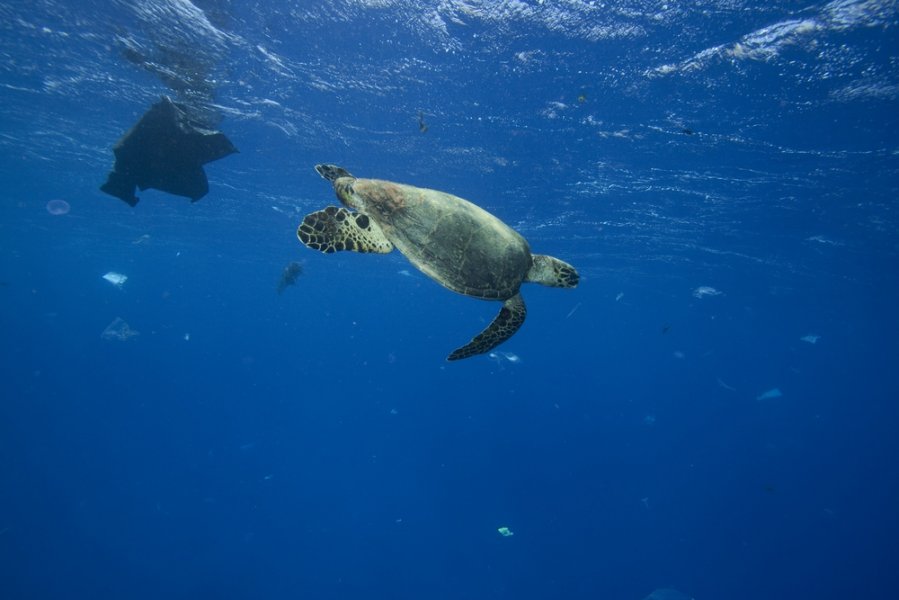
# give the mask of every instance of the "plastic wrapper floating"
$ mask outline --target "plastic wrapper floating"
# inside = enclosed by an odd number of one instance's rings
[[[202,166],[238,151],[223,133],[206,127],[192,119],[186,106],[165,98],[153,105],[141,118],[114,146],[115,164],[106,181],[100,188],[103,192],[119,198],[131,206],[135,206],[139,200],[135,193],[135,188],[142,190],[151,188],[197,201],[208,193],[208,180]]]
[[[135,336],[139,335],[139,331],[132,329],[121,317],[116,317],[103,331],[100,335],[102,339],[116,341],[126,341]]]
[[[126,275],[112,271],[111,271],[102,276],[103,279],[109,282],[120,289],[128,279]]]

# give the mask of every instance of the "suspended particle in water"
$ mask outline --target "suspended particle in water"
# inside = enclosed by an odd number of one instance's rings
[[[59,199],[53,199],[46,203],[46,209],[51,215],[58,216],[64,215],[70,213],[70,205],[65,200]]]
[[[771,400],[782,397],[783,394],[779,388],[773,388],[764,392],[755,398],[759,401]]]
[[[707,296],[710,297],[718,296],[724,293],[710,286],[699,286],[693,291],[692,295],[696,298],[701,299]]]

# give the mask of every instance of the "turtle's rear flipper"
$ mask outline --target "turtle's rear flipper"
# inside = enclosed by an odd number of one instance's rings
[[[341,177],[353,177],[348,171],[336,165],[326,164],[317,164],[315,169],[321,177],[333,183],[337,179]]]
[[[394,247],[386,237],[378,225],[366,215],[353,212],[341,207],[330,206],[322,210],[307,215],[296,231],[300,241],[309,248],[326,253],[345,250],[367,253],[390,253]]]
[[[488,352],[511,337],[522,325],[526,316],[526,308],[520,293],[506,300],[498,315],[489,326],[466,345],[453,351],[446,359],[450,361],[462,359]]]

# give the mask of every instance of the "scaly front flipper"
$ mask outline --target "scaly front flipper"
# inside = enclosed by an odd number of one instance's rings
[[[505,301],[498,315],[488,327],[464,346],[455,350],[448,356],[447,360],[452,361],[467,358],[479,354],[486,353],[511,337],[522,325],[526,316],[526,308],[520,293],[519,293]]]
[[[353,212],[341,207],[330,206],[322,210],[307,215],[297,230],[297,236],[302,243],[312,249],[326,253],[347,250],[363,253],[390,253],[394,246],[386,237],[380,227],[366,215]]]

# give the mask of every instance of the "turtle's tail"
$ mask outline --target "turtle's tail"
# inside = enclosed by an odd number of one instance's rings
[[[315,166],[315,168],[319,175],[333,184],[338,178],[345,177],[353,177],[348,171],[338,166],[330,164],[319,164]]]

